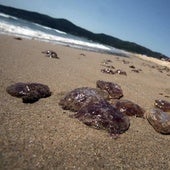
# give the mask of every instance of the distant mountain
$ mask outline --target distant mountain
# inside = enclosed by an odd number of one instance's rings
[[[24,10],[18,9],[11,7],[0,5],[0,12],[10,15],[26,20],[45,26],[46,26],[63,31],[67,33],[82,37],[84,37],[90,40],[107,45],[120,49],[135,53],[142,54],[156,58],[160,59],[163,58],[167,59],[168,57],[158,52],[155,52],[147,48],[132,42],[124,41],[119,39],[102,33],[100,34],[96,34],[78,26],[77,26],[71,22],[65,19],[59,19],[53,18],[49,16],[35,12],[32,12]]]

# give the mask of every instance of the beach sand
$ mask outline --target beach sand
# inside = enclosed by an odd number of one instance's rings
[[[33,40],[22,39],[18,41],[11,36],[0,35],[0,169],[14,170],[25,169],[42,169],[46,170],[59,169],[155,169],[170,169],[170,135],[163,135],[156,132],[146,119],[130,117],[130,126],[129,130],[119,136],[116,140],[110,137],[107,131],[103,130],[98,130],[88,127],[78,120],[68,117],[73,113],[62,109],[58,104],[59,100],[69,91],[79,87],[96,87],[96,81],[101,80],[114,82],[118,84],[123,88],[124,98],[130,100],[138,104],[148,112],[153,107],[155,99],[162,99],[170,101],[170,72],[166,71],[164,67],[153,62],[135,56],[127,57],[123,57],[80,50],[64,46]],[[17,82],[36,82],[48,85],[52,93],[52,97],[41,99],[33,104],[24,104],[21,99],[10,96],[6,91],[6,87]],[[112,60],[111,64],[117,69],[121,69],[127,72],[127,76],[117,74],[113,75],[102,73],[101,69],[105,67],[100,64],[106,59]],[[40,52],[48,49],[56,51],[60,59],[54,59],[46,57]],[[132,72],[130,66],[133,65],[138,69],[143,70],[138,73]],[[129,64],[123,64],[123,60],[129,62]],[[82,52],[85,56],[81,55]]]

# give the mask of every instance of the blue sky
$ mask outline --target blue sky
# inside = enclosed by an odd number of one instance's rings
[[[49,1],[41,0],[0,0],[0,4],[38,12],[46,14],[56,18],[64,18],[69,20],[75,24],[96,33],[104,33],[128,41],[135,42],[148,48],[154,51],[160,52],[170,57],[170,0],[47,0]]]

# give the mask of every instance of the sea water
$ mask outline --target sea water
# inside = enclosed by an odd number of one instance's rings
[[[101,44],[88,40],[88,39],[72,35],[52,28],[40,25],[36,23],[31,22],[8,15],[1,13],[0,14],[0,34],[6,34],[8,35],[17,36],[30,39],[34,39],[53,43],[60,44],[76,48],[93,51],[107,53],[128,56],[128,53],[122,50],[116,49],[116,48]]]

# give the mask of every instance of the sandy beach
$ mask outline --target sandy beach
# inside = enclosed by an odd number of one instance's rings
[[[156,132],[146,119],[130,117],[130,128],[115,140],[110,137],[107,131],[103,130],[98,130],[88,127],[78,120],[69,117],[73,112],[64,110],[57,104],[67,92],[79,87],[96,87],[96,81],[99,80],[114,82],[120,85],[123,90],[124,98],[132,101],[138,104],[148,112],[153,107],[155,99],[162,99],[170,101],[170,71],[161,64],[150,61],[137,56],[125,57],[79,50],[64,46],[33,40],[24,39],[18,40],[11,36],[0,35],[0,138],[0,169],[15,170],[23,169],[26,170],[34,170],[42,169],[46,170],[63,169],[155,169],[170,169],[170,135],[163,135]],[[32,104],[24,104],[21,99],[10,96],[6,91],[6,87],[16,82],[36,82],[48,85],[52,93],[51,97],[41,99],[37,102]],[[113,75],[102,73],[101,69],[106,68],[101,64],[105,59],[113,61],[111,64],[117,69],[126,70],[127,76],[117,74]],[[56,51],[60,59],[54,59],[46,57],[41,52],[45,50],[52,50]],[[137,73],[132,71],[132,65],[141,70]]]

